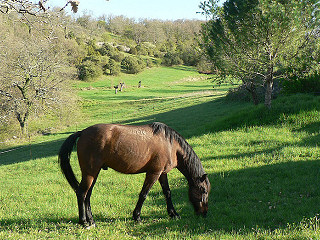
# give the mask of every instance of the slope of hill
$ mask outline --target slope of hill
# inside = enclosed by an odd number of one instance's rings
[[[320,166],[320,151],[319,147],[320,133],[320,97],[308,95],[296,95],[280,97],[273,102],[273,108],[270,112],[262,106],[253,106],[249,103],[226,102],[223,97],[230,86],[224,85],[213,89],[211,80],[189,68],[149,68],[141,74],[104,78],[95,82],[74,84],[81,99],[83,118],[75,119],[74,124],[64,131],[42,137],[24,146],[17,146],[18,150],[6,152],[11,149],[1,149],[0,172],[3,187],[0,193],[0,239],[64,238],[91,239],[95,238],[130,239],[140,238],[155,239],[302,239],[315,239],[320,237],[319,216],[320,190],[319,186]],[[57,152],[63,140],[74,131],[99,122],[110,122],[128,124],[142,124],[153,121],[163,121],[185,136],[200,158],[209,176],[212,186],[209,202],[209,213],[206,219],[196,217],[188,200],[187,182],[180,172],[175,170],[169,173],[169,181],[172,191],[173,202],[182,219],[170,220],[167,215],[165,201],[158,183],[153,187],[142,209],[142,224],[135,224],[130,218],[144,179],[143,175],[123,175],[111,170],[101,172],[93,192],[92,201],[93,214],[97,222],[97,228],[90,230],[83,229],[76,224],[77,216],[76,197],[59,170],[57,162]],[[125,81],[126,87],[123,91],[116,94],[112,86],[116,83]],[[76,154],[72,154],[72,165],[79,177]],[[142,81],[142,86],[138,88],[138,81]]]

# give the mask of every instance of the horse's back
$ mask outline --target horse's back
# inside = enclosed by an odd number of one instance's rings
[[[172,165],[172,151],[170,142],[161,135],[155,135],[152,129],[149,125],[137,126],[110,124],[96,124],[84,130],[78,142],[78,152],[79,162],[84,161],[83,165],[94,166],[100,169],[101,167],[105,168],[110,167],[117,171],[124,173],[137,173],[151,171],[162,171],[162,169],[166,169],[169,161],[171,161],[168,165]]]

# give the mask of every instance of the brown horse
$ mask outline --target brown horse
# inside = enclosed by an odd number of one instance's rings
[[[208,210],[208,197],[210,189],[210,182],[206,174],[198,157],[191,147],[181,135],[163,123],[156,122],[149,125],[139,126],[128,126],[112,124],[100,124],[89,127],[82,131],[77,132],[69,136],[62,145],[59,154],[60,167],[69,183],[76,193],[79,211],[79,223],[86,226],[95,226],[90,205],[90,197],[95,183],[101,168],[106,170],[109,167],[121,173],[128,174],[146,173],[146,177],[136,206],[133,212],[133,219],[140,222],[140,215],[142,206],[150,189],[157,180],[160,182],[166,199],[168,215],[173,218],[179,217],[173,206],[171,198],[171,192],[168,184],[167,173],[172,169],[176,167],[187,179],[189,186],[189,198],[197,214],[205,217]],[[80,183],[77,181],[70,165],[70,155],[77,139],[77,151],[79,163],[82,174],[82,179]]]

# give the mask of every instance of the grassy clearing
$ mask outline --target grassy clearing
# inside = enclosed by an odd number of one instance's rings
[[[273,101],[273,110],[267,111],[261,106],[255,107],[250,104],[225,102],[221,97],[230,86],[224,85],[213,89],[211,81],[188,68],[154,68],[133,76],[125,75],[115,78],[102,79],[96,82],[74,84],[82,99],[83,117],[75,120],[73,126],[63,132],[41,137],[17,150],[0,155],[0,173],[3,188],[0,192],[0,239],[35,239],[50,238],[73,239],[262,239],[319,239],[320,167],[320,151],[318,146],[320,138],[320,98],[306,95],[283,97]],[[100,174],[92,196],[93,211],[98,227],[89,231],[77,226],[77,209],[75,196],[57,166],[57,152],[62,142],[71,132],[98,122],[145,123],[152,121],[163,121],[180,132],[187,139],[201,159],[212,184],[209,216],[205,219],[195,217],[187,196],[187,182],[177,170],[170,172],[169,177],[174,203],[182,218],[178,220],[170,220],[167,215],[164,197],[158,183],[153,187],[142,210],[143,223],[137,224],[130,219],[145,175],[122,175],[112,170],[104,171]],[[119,81],[125,81],[127,87],[124,92],[114,94],[112,87]],[[72,157],[72,164],[79,175],[75,153]],[[143,87],[138,89],[136,84],[140,78]]]

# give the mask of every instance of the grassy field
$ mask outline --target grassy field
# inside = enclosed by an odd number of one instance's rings
[[[227,102],[222,98],[230,86],[226,84],[213,88],[211,80],[187,67],[164,68],[164,67],[149,69],[137,75],[123,75],[112,78],[103,78],[96,82],[82,83],[75,83],[74,87],[81,98],[82,117],[74,120],[74,124],[63,131],[46,136],[39,137],[24,145],[9,147],[2,147],[0,158],[1,189],[0,194],[0,239],[41,239],[48,238],[71,239],[319,239],[320,179],[320,97],[305,95],[297,95],[281,97],[273,101],[273,108],[269,112],[262,106],[254,106],[249,103]],[[61,144],[68,135],[75,131],[96,123],[145,124],[154,121],[163,121],[186,137],[200,158],[212,184],[208,217],[204,219],[195,216],[187,195],[187,181],[177,169],[169,172],[169,183],[171,187],[174,205],[181,216],[179,220],[172,220],[167,216],[165,201],[158,183],[153,187],[142,209],[142,222],[137,224],[131,218],[145,175],[124,175],[111,170],[101,172],[92,195],[92,206],[97,228],[89,230],[84,229],[77,224],[78,216],[75,195],[58,168],[57,153]],[[123,81],[127,85],[123,92],[114,93],[113,86]],[[72,154],[72,165],[79,176],[76,155]],[[142,81],[142,87],[138,88],[138,81]]]

